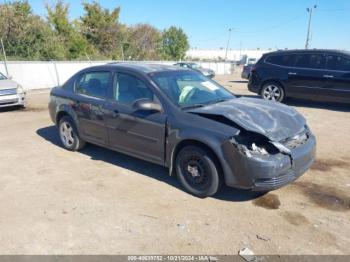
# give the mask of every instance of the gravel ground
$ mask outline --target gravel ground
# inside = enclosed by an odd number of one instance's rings
[[[0,117],[0,215],[0,254],[236,254],[242,247],[247,247],[257,254],[350,254],[350,120],[350,107],[335,104],[288,100],[288,104],[294,107],[306,117],[318,141],[317,161],[310,171],[293,184],[260,197],[254,193],[227,188],[215,198],[199,199],[184,192],[175,178],[167,177],[167,169],[92,145],[87,146],[81,153],[68,152],[61,147],[56,129],[50,121],[47,109],[48,90],[29,92],[29,104],[26,110],[0,110]],[[255,96],[247,91],[246,82],[237,75],[219,76],[217,80],[238,95]]]

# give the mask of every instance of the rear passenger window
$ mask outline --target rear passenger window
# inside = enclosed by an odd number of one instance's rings
[[[326,68],[330,70],[343,71],[350,71],[350,59],[341,56],[333,55],[328,55],[326,58]]]
[[[282,56],[271,56],[267,58],[266,61],[268,63],[274,64],[277,65],[281,65]]]
[[[294,60],[294,67],[303,68],[318,69],[322,69],[323,67],[324,62],[323,61],[324,57],[323,54],[296,54]]]
[[[291,64],[292,59],[293,55],[274,55],[276,56],[271,56],[266,59],[266,62],[276,65],[285,66],[290,66]]]
[[[105,98],[107,96],[107,92],[109,84],[110,74],[109,72],[93,72],[89,73],[85,73],[78,77],[75,83],[75,92],[78,93],[90,96],[97,97]]]

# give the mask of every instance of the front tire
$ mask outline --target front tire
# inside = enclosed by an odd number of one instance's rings
[[[59,133],[60,139],[64,147],[65,148],[70,151],[78,151],[82,149],[85,145],[85,141],[80,138],[74,123],[71,117],[67,116],[63,116],[59,122]]]
[[[261,96],[263,99],[272,101],[281,102],[283,101],[285,97],[285,93],[283,87],[279,84],[275,82],[269,82],[265,84],[261,90]]]
[[[209,197],[215,195],[218,191],[221,185],[221,180],[218,172],[219,170],[218,165],[215,160],[215,158],[210,151],[200,147],[196,146],[187,146],[181,149],[176,158],[176,173],[178,178],[180,182],[187,192],[201,198]]]

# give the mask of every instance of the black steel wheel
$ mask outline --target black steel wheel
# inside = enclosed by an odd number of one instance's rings
[[[190,193],[196,196],[201,197],[207,197],[215,195],[219,189],[221,182],[220,177],[218,171],[218,165],[216,162],[215,158],[210,151],[198,146],[185,146],[178,154],[176,160],[176,170],[177,176],[180,182],[185,189]]]

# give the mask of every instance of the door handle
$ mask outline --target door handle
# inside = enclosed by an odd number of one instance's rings
[[[113,118],[119,117],[120,114],[118,110],[113,110],[112,116],[115,117]]]
[[[288,75],[297,75],[297,73],[293,72],[289,72]]]
[[[325,75],[322,77],[327,78],[334,78],[334,76],[330,75]]]

